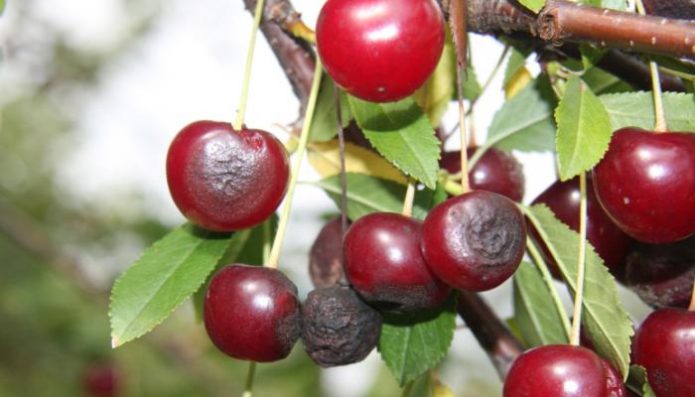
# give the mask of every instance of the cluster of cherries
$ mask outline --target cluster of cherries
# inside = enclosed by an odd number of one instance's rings
[[[526,223],[515,203],[523,197],[524,179],[520,164],[509,154],[490,148],[470,172],[472,191],[449,199],[434,207],[423,222],[396,213],[374,213],[358,219],[345,231],[338,220],[326,224],[311,249],[310,273],[316,289],[300,305],[295,285],[277,269],[237,264],[224,267],[212,277],[205,300],[204,318],[209,337],[218,348],[232,357],[266,363],[286,357],[300,336],[310,357],[320,366],[342,365],[362,360],[377,344],[383,313],[407,313],[437,310],[454,289],[481,291],[497,287],[514,273],[522,258],[526,240]],[[695,313],[672,308],[687,306],[695,272],[695,206],[695,134],[669,132],[657,134],[632,128],[616,131],[607,154],[594,171],[588,187],[588,239],[612,272],[657,309],[638,329],[633,345],[633,361],[647,368],[650,381],[658,396],[695,396]],[[385,0],[329,0],[323,7],[317,25],[317,49],[326,69],[338,85],[355,96],[374,102],[394,101],[412,94],[431,75],[441,54],[445,36],[442,13],[434,0],[389,1]],[[176,205],[191,222],[209,231],[228,232],[251,228],[265,221],[277,208],[286,191],[289,173],[288,156],[282,144],[268,132],[244,128],[237,131],[228,123],[201,121],[186,126],[172,142],[167,159],[168,184]],[[505,382],[504,396],[627,396],[620,374],[588,348],[565,345],[537,347],[521,355],[512,366]],[[560,220],[577,230],[579,220],[579,188],[576,180],[555,183],[533,202],[547,204]],[[460,172],[459,153],[444,153],[440,165],[451,173]],[[555,275],[559,277],[556,265],[531,227]]]

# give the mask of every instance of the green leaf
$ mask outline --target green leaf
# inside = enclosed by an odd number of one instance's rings
[[[382,358],[394,376],[397,382],[402,386],[418,377],[437,365],[446,356],[453,337],[455,326],[455,299],[449,299],[442,310],[436,314],[402,315],[385,314],[378,346]]]
[[[437,127],[441,122],[443,116],[448,107],[452,97],[455,95],[456,69],[456,56],[452,42],[449,34],[447,34],[447,39],[437,67],[425,83],[413,94],[413,98],[418,104],[428,117],[432,127]]]
[[[646,370],[644,367],[637,365],[631,365],[629,375],[626,385],[630,389],[638,393],[644,397],[656,397],[655,393],[649,384]]]
[[[553,301],[553,297],[537,268],[528,262],[522,262],[514,275],[513,286],[514,320],[524,340],[527,347],[532,347],[550,344],[567,344],[569,341],[562,325],[563,320]]]
[[[518,2],[525,7],[535,13],[538,13],[545,5],[545,0],[519,0]]]
[[[462,92],[464,99],[472,100],[478,97],[482,94],[482,88],[478,80],[477,74],[474,68],[472,61],[469,61],[467,67],[466,73],[466,77],[463,83],[463,87]],[[453,99],[456,100],[457,98],[457,94],[455,90],[455,84],[454,86],[453,95]],[[454,76],[454,83],[456,82],[455,75]]]
[[[430,188],[434,188],[439,170],[438,161],[440,154],[440,144],[428,120],[413,99],[407,98],[401,101],[389,103],[371,103],[349,96],[349,101],[352,112],[358,124],[374,148],[383,156],[406,174],[412,176]]]
[[[627,9],[627,4],[625,0],[601,0],[601,7],[611,9],[622,11],[628,10]]]
[[[612,133],[611,125],[609,117],[601,102],[577,76],[570,76],[566,86],[565,93],[556,110],[555,115],[558,127],[556,142],[557,148],[557,155],[560,179],[566,181],[579,174],[589,170],[598,163],[608,149]]]
[[[0,0],[0,14],[1,16],[4,11],[5,7],[5,0]]]
[[[651,92],[633,92],[627,93],[603,95],[599,97],[603,103],[610,116],[613,130],[625,127],[632,126],[652,130],[655,123],[653,100]],[[695,94],[665,92],[662,95],[665,114],[669,130],[674,131],[695,131]]]
[[[609,360],[616,369],[626,376],[629,370],[631,337],[634,333],[631,320],[618,298],[615,281],[592,246],[587,242],[584,294],[582,305],[582,325],[600,355]],[[577,259],[579,235],[563,223],[556,219],[552,211],[544,205],[536,205],[529,208],[526,213],[533,223],[555,259],[569,289],[572,294],[576,292]]]
[[[401,212],[406,191],[406,186],[387,180],[356,173],[347,173],[347,205],[348,217],[353,221],[365,215],[376,212]],[[426,189],[416,192],[415,200],[413,208],[413,218],[424,219],[428,211],[441,197],[441,189],[437,189],[437,195],[433,190]],[[321,180],[315,184],[320,187],[339,205],[341,192],[339,174]]]
[[[582,76],[582,80],[588,85],[595,94],[605,94],[627,92],[633,91],[633,87],[621,79],[597,67],[593,67],[586,70]]]
[[[150,331],[165,319],[187,298],[199,288],[227,250],[231,242],[230,234],[223,234],[208,232],[187,224],[174,230],[148,248],[138,260],[115,281],[111,294],[110,312],[112,335],[112,345],[116,347],[141,336]]]
[[[313,119],[309,133],[309,139],[313,142],[321,142],[333,139],[337,134],[337,118],[335,94],[336,86],[330,77],[324,72],[322,78]],[[351,119],[350,109],[347,100],[347,96],[341,89],[340,96],[341,120],[344,129]]]
[[[538,78],[534,83],[530,84],[505,103],[495,115],[489,128],[486,146],[495,146],[503,150],[540,151],[549,151],[554,149],[555,125],[553,119],[553,110],[557,103],[547,78]]]

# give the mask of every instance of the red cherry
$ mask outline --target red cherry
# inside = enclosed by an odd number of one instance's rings
[[[619,377],[615,380],[615,375],[599,356],[590,350],[580,346],[562,345],[546,345],[526,351],[513,362],[505,380],[503,393],[504,397],[538,397],[542,396],[555,397],[615,397],[624,395],[625,389],[620,384],[616,385],[618,381],[622,384]]]
[[[119,373],[116,369],[113,363],[109,362],[100,363],[94,364],[87,368],[82,377],[82,381],[85,393],[90,397],[114,397],[120,394]]]
[[[284,274],[277,270],[265,267],[242,265],[231,265],[223,268],[212,278],[205,297],[204,306],[204,320],[206,329],[211,340],[221,351],[235,358],[260,362],[268,362],[280,360],[288,355],[300,334],[300,306],[297,296],[297,288]]]
[[[443,17],[437,3],[432,0],[328,0],[319,14],[316,30],[316,41],[319,54],[328,73],[337,84],[353,95],[371,102],[387,102],[401,99],[411,94],[423,84],[436,67],[442,52],[445,37]]]
[[[523,171],[523,166],[516,159],[513,155],[494,148],[489,148],[483,155],[473,168],[469,170],[469,181],[471,189],[476,190],[484,190],[494,192],[505,196],[514,201],[519,202],[522,200],[524,194],[525,182]],[[454,151],[452,152],[444,152],[440,161],[440,166],[452,174],[460,172],[461,166],[460,159],[461,151]],[[468,148],[467,153],[470,158],[475,152],[476,148]]]
[[[169,188],[174,202],[188,220],[205,229],[222,232],[238,230],[252,227],[264,221],[275,211],[282,200],[286,191],[289,173],[288,156],[282,144],[271,134],[263,130],[244,129],[236,132],[228,122],[198,121],[187,126],[178,133],[169,149],[166,168]]]
[[[655,133],[635,128],[625,128],[615,132],[606,155],[593,171],[596,194],[601,204],[608,214],[623,231],[640,241],[657,244],[673,242],[684,239],[695,232],[695,134],[687,133]]]
[[[623,264],[632,239],[619,228],[615,224],[605,212],[596,199],[591,179],[587,177],[587,239],[596,250],[597,254],[603,259],[606,266],[615,274]],[[564,182],[556,181],[535,199],[531,204],[546,204],[558,219],[578,233],[579,227],[580,196],[579,177]],[[548,249],[543,243],[535,229],[531,227],[531,234],[540,245],[550,270],[557,279],[561,278],[560,272]]]
[[[644,321],[637,330],[633,339],[632,348],[632,357],[635,364],[641,365],[646,368],[650,385],[658,397],[690,397],[695,396],[695,376],[693,376],[695,367],[695,312],[669,308],[655,310]]]
[[[327,288],[333,286],[340,280],[343,275],[343,236],[342,223],[340,218],[336,218],[326,223],[321,230],[311,247],[309,254],[309,272],[312,283],[316,288]]]
[[[440,279],[455,288],[473,291],[482,291],[494,288],[509,278],[519,266],[524,253],[526,238],[525,222],[521,212],[511,200],[496,193],[484,191],[473,191],[468,193],[449,199],[433,208],[424,221],[421,244],[423,254],[430,268]]]
[[[422,223],[414,219],[396,213],[373,213],[357,220],[348,230],[344,239],[345,270],[347,278],[353,288],[368,302],[381,309],[404,312],[435,308],[440,306],[449,294],[449,288],[435,277],[428,268],[419,248]]]

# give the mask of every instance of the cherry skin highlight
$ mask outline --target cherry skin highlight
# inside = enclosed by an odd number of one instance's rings
[[[166,166],[169,189],[175,204],[188,220],[204,229],[220,232],[226,232],[250,228],[266,220],[278,207],[286,192],[289,174],[288,156],[282,144],[271,134],[263,130],[245,129],[236,132],[229,123],[206,121],[197,121],[183,128],[172,142],[168,153]]]
[[[356,97],[373,102],[386,102],[399,100],[411,94],[423,84],[436,67],[442,52],[445,37],[444,22],[439,6],[434,0],[330,0],[325,3],[319,15],[316,30],[316,41],[319,54],[328,73],[337,84]]]
[[[348,230],[344,238],[345,272],[348,280],[354,289],[370,304],[380,309],[398,312],[411,312],[424,309],[433,309],[439,307],[449,294],[449,288],[435,277],[427,266],[418,247],[422,228],[420,221],[398,214],[392,213],[373,213],[356,220]]]
[[[504,382],[503,397],[538,397],[542,396],[563,397],[617,397],[625,394],[623,388],[615,384],[616,380],[614,375],[600,357],[590,350],[580,346],[562,345],[547,345],[528,350],[518,357],[513,363]]]
[[[593,184],[590,178],[587,178],[587,189],[586,193],[587,205],[587,239],[595,249],[597,254],[602,258],[607,268],[614,274],[619,271],[624,262],[630,245],[633,240],[619,228],[614,223],[599,204],[594,192]],[[554,213],[557,218],[576,232],[579,232],[580,196],[579,177],[564,182],[556,181],[535,199],[532,204],[545,204]],[[541,247],[550,271],[556,278],[561,279],[560,271],[547,248],[538,235],[534,228],[530,228],[531,234],[537,242],[541,243]]]
[[[509,278],[519,266],[524,253],[526,238],[526,229],[524,219],[520,211],[512,201],[505,197],[496,193],[484,191],[473,191],[447,200],[433,208],[429,213],[423,224],[421,248],[426,261],[431,270],[442,280],[454,288],[472,291],[484,291],[494,288]]]
[[[477,163],[469,171],[469,182],[471,190],[484,190],[494,192],[505,196],[514,201],[519,202],[523,199],[525,184],[525,180],[521,163],[512,155],[498,149],[490,148],[483,155]],[[453,151],[451,152],[443,152],[440,161],[440,167],[446,169],[449,173],[454,174],[459,173],[461,169],[460,155],[460,151]],[[468,148],[467,151],[469,158],[475,153],[476,148]]]
[[[277,270],[265,267],[242,265],[235,264],[224,267],[212,278],[205,297],[204,306],[204,321],[207,332],[211,340],[221,351],[234,358],[259,362],[272,362],[286,357],[299,337],[301,329],[300,306],[297,296],[297,288],[284,274]]]
[[[695,134],[671,132],[665,133],[655,133],[635,128],[625,128],[615,132],[607,152],[601,162],[594,168],[593,175],[595,191],[600,203],[607,213],[619,227],[629,235],[640,241],[656,244],[675,242],[686,238],[695,232]]]
[[[669,308],[664,308],[652,312],[637,329],[632,344],[632,354],[633,362],[646,368],[649,382],[658,397],[690,397],[695,396],[695,378],[692,373],[695,366],[695,312]]]

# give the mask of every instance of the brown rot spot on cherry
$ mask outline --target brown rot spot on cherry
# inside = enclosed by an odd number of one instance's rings
[[[339,281],[343,274],[343,234],[341,220],[337,218],[326,223],[319,233],[310,250],[309,257],[309,274],[314,287],[319,288],[326,288],[334,285]]]
[[[351,364],[363,360],[374,348],[378,342],[382,320],[380,313],[363,302],[353,290],[346,286],[336,285],[332,287],[314,290],[308,296],[302,308],[302,319],[303,325],[302,340],[308,354],[316,364],[322,367],[328,367]]]
[[[524,251],[526,236],[526,228],[522,214],[513,202],[504,196],[495,193],[483,191],[473,191],[448,200],[433,208],[423,224],[422,251],[429,266],[438,277],[455,288],[476,291],[483,291],[496,287],[512,275],[521,261]]]

